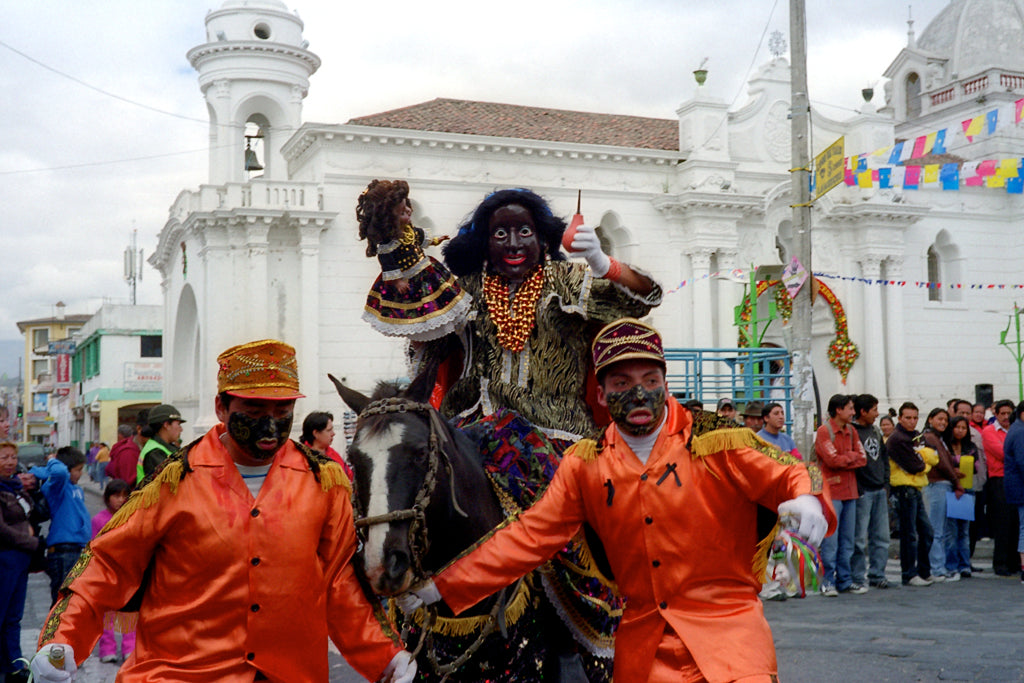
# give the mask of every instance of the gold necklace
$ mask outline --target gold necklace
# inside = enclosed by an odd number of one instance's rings
[[[483,285],[484,294],[490,316],[496,327],[499,345],[514,353],[521,352],[536,323],[536,305],[539,300],[543,285],[544,275],[542,266],[538,265],[522,283],[514,293],[510,293],[507,280],[499,275],[485,275]]]

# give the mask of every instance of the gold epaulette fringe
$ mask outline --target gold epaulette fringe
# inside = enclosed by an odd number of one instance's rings
[[[334,461],[329,462],[321,465],[320,470],[320,481],[323,492],[326,492],[335,486],[339,485],[343,487],[351,494],[352,488],[351,482],[342,467]]]
[[[429,631],[448,637],[465,637],[477,632],[489,624],[489,614],[467,617],[437,617]],[[526,579],[520,582],[516,594],[505,608],[505,623],[510,626],[514,624],[522,617],[530,603],[530,588]],[[416,624],[422,628],[425,611],[421,609],[414,613],[413,618]],[[395,614],[393,601],[391,601],[392,614]]]
[[[115,630],[122,634],[134,632],[137,628],[139,615],[138,612],[107,612],[104,617],[104,628],[108,630]]]
[[[766,577],[769,554],[769,552],[781,528],[781,523],[777,522],[767,536],[759,541],[756,548],[752,563],[753,574],[756,580],[762,583],[766,582]]]
[[[585,462],[592,462],[597,459],[599,452],[597,448],[597,442],[592,439],[582,439],[570,447],[565,453],[566,456],[572,455],[579,458]]]
[[[802,463],[799,459],[786,453],[759,437],[750,429],[743,427],[717,429],[693,438],[691,444],[692,458],[702,458],[721,451],[749,448],[756,450],[770,458],[784,464],[792,465]]]
[[[176,493],[179,484],[184,475],[183,461],[178,456],[172,456],[173,460],[169,458],[161,469],[144,487],[133,492],[124,504],[104,527],[100,534],[105,533],[124,524],[135,511],[147,508],[158,502],[163,485],[166,483],[172,495]]]

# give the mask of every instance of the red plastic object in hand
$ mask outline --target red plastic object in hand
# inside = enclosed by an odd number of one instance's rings
[[[562,244],[566,251],[571,253],[574,251],[571,246],[579,227],[584,224],[584,219],[581,213],[576,213],[572,218],[570,223],[563,233]]]

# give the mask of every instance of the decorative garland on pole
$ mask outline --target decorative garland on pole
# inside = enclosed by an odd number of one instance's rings
[[[840,373],[842,382],[845,386],[848,374],[859,355],[857,345],[850,340],[848,332],[848,321],[844,308],[838,298],[830,288],[818,278],[813,278],[819,294],[829,305],[834,317],[836,335],[828,348],[828,358],[831,365]],[[792,300],[786,289],[779,280],[758,281],[755,296],[759,297],[771,287],[777,286],[774,294],[777,309],[784,323],[788,322],[792,315]],[[749,294],[743,298],[741,316],[742,321],[749,322],[752,310],[751,298]],[[740,326],[738,343],[739,347],[748,347],[750,343],[745,329]]]

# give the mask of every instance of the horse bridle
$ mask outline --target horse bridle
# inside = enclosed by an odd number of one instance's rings
[[[430,432],[428,445],[426,474],[410,508],[390,511],[385,514],[367,517],[355,504],[355,527],[362,536],[367,527],[399,521],[411,520],[408,533],[408,538],[413,572],[416,579],[421,581],[427,578],[422,563],[429,549],[429,536],[426,521],[426,511],[437,484],[438,470],[442,462],[448,473],[453,507],[462,517],[468,517],[457,501],[455,493],[454,470],[451,464],[449,452],[455,452],[456,446],[449,430],[437,410],[429,404],[398,397],[391,397],[372,402],[359,414],[359,418],[396,413],[418,413],[427,415]]]
[[[375,415],[413,412],[427,415],[430,427],[427,472],[410,508],[369,517],[354,502],[356,531],[363,537],[367,527],[399,521],[411,520],[408,537],[413,572],[418,582],[427,579],[422,563],[430,546],[425,512],[436,487],[439,465],[443,463],[448,472],[453,507],[462,517],[469,517],[458,503],[455,492],[454,472],[448,452],[457,452],[451,433],[439,412],[432,405],[398,397],[391,397],[372,402],[359,415],[360,419]],[[504,612],[510,596],[516,593],[522,578],[510,590],[508,586],[502,590],[487,619],[486,626],[480,630],[475,640],[458,658],[447,664],[438,663],[432,645],[427,647],[428,655],[436,673],[442,676],[442,683],[474,655],[490,634],[499,629],[507,638]],[[427,642],[432,640],[431,626],[437,615],[434,608],[430,607],[423,625],[424,633],[413,652],[413,658],[417,657]],[[410,621],[407,617],[401,636],[404,643],[408,637]]]

